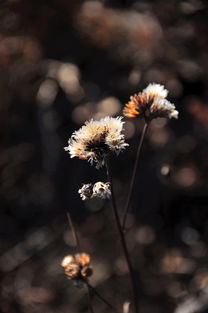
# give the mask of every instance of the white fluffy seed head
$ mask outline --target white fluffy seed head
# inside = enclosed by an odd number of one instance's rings
[[[171,103],[166,99],[160,98],[161,97],[156,97],[154,100],[154,101],[150,108],[150,111],[153,117],[165,117],[171,119],[172,117],[174,118],[178,118],[178,112],[175,108],[175,105]]]
[[[68,146],[63,148],[70,153],[71,158],[76,157],[87,160],[91,163],[95,163],[97,168],[98,168],[104,165],[104,159],[107,154],[111,151],[117,154],[119,153],[128,146],[124,139],[124,135],[122,134],[123,126],[124,122],[122,121],[122,117],[112,118],[114,117],[106,117],[98,121],[94,120],[87,121],[79,130],[74,132],[68,142]]]
[[[148,85],[143,91],[130,97],[130,101],[125,105],[124,111],[124,115],[131,118],[138,117],[145,118],[146,121],[153,120],[151,119],[159,117],[174,118],[178,118],[178,112],[175,108],[174,104],[171,103],[166,99],[168,92],[162,85],[153,83]]]
[[[164,88],[164,86],[159,84],[154,83],[150,84],[141,92],[146,95],[147,99],[152,99],[150,98],[157,97],[166,98],[168,94],[168,90]]]

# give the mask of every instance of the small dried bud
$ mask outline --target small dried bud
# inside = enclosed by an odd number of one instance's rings
[[[70,264],[65,268],[65,274],[71,279],[73,279],[79,276],[79,274],[80,268],[78,264],[74,263]]]
[[[64,267],[64,268],[73,263],[75,263],[75,259],[72,255],[68,255],[64,257],[61,263],[61,266]]]
[[[71,279],[76,287],[83,287],[85,282],[86,282],[87,277],[91,276],[93,273],[91,266],[89,266],[91,259],[89,254],[82,252],[84,253],[78,253],[73,256],[73,255],[66,255],[62,261],[61,266],[64,267],[65,273],[69,279]]]
[[[103,199],[109,199],[111,195],[110,184],[109,182],[105,183],[102,182],[98,182],[94,184],[93,189],[93,197],[99,197]]]
[[[91,184],[84,184],[83,186],[78,192],[83,200],[85,200],[95,198],[109,199],[111,195],[110,184],[109,182],[106,183],[102,182],[98,182],[94,184],[94,185],[90,183]]]
[[[84,266],[82,270],[81,269],[81,274],[84,278],[89,277],[93,274],[93,272],[92,267],[88,266]]]
[[[78,190],[78,192],[80,195],[80,196],[82,199],[83,200],[91,199],[93,192],[93,186],[90,182],[89,184],[83,184],[82,188]]]
[[[89,254],[85,253],[79,253],[81,254],[76,254],[75,257],[76,261],[79,265],[83,267],[89,264],[91,260]]]

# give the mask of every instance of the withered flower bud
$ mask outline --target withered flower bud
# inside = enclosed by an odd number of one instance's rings
[[[68,255],[64,257],[61,263],[61,265],[64,269],[65,273],[69,279],[73,280],[74,285],[78,287],[82,287],[86,281],[86,279],[92,275],[93,273],[91,266],[89,266],[91,260],[89,254],[82,252],[84,253],[78,253],[73,256],[74,255]]]
[[[109,199],[111,195],[110,184],[109,182],[106,183],[102,182],[98,182],[94,184],[93,189],[93,197],[98,197],[104,199]]]
[[[70,279],[74,279],[78,277],[79,276],[80,268],[78,264],[74,263],[71,264],[70,264],[66,267],[65,268],[65,273]]]
[[[94,198],[96,198],[109,199],[111,195],[110,184],[109,182],[103,183],[105,182],[98,182],[94,184],[94,185],[90,183],[88,184],[84,184],[81,189],[78,190],[78,194],[79,193],[82,200],[88,200]]]
[[[78,192],[79,193],[81,198],[83,199],[81,200],[87,200],[92,198],[93,192],[93,184],[89,183],[90,184],[83,184],[82,188],[79,189]]]
[[[61,263],[61,266],[64,267],[64,268],[73,263],[75,263],[75,259],[72,255],[68,255],[64,257]]]
[[[85,253],[79,253],[81,254],[76,254],[75,257],[76,261],[79,265],[83,267],[89,264],[91,260],[89,254]]]
[[[93,272],[92,267],[90,266],[84,266],[81,271],[81,274],[84,278],[92,276]]]

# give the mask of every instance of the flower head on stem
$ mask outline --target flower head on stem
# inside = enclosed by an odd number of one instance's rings
[[[90,267],[90,262],[91,260],[89,254],[85,253],[78,253],[74,255],[68,255],[64,257],[61,263],[61,265],[64,269],[66,274],[69,279],[73,280],[76,286],[81,287],[85,281],[86,278],[92,275],[93,271],[91,265]]]
[[[129,208],[130,199],[132,194],[135,178],[139,160],[143,143],[150,121],[155,118],[160,117],[170,118],[169,119],[178,117],[178,112],[175,108],[175,105],[171,103],[166,99],[168,92],[162,85],[153,83],[147,86],[143,91],[130,97],[130,101],[125,105],[123,112],[124,116],[132,118],[137,117],[144,118],[145,121],[140,139],[138,144],[137,151],[130,182],[127,197],[124,208],[124,214],[123,216],[122,227],[124,231],[128,212]]]
[[[65,272],[69,279],[73,280],[74,285],[78,287],[83,287],[84,285],[86,286],[88,291],[89,305],[90,312],[92,313],[94,312],[93,308],[92,299],[93,294],[94,294],[103,302],[110,308],[115,312],[117,312],[117,309],[113,306],[89,283],[88,278],[89,277],[93,274],[92,268],[90,265],[91,259],[90,255],[84,252],[80,253],[80,245],[78,236],[72,220],[70,215],[67,211],[67,217],[74,239],[74,241],[76,245],[76,250],[79,252],[74,255],[68,255],[64,257],[60,265],[64,268]]]
[[[158,117],[165,117],[170,119],[178,117],[178,112],[175,108],[175,105],[171,103],[166,99],[168,92],[162,85],[153,83],[147,86],[143,91],[130,97],[130,101],[126,104],[123,112],[125,116],[130,118],[139,117],[143,118],[147,121],[151,120]]]
[[[86,122],[79,130],[74,132],[68,142],[68,146],[64,149],[70,153],[71,158],[76,157],[87,160],[92,164],[94,163],[98,169],[104,165],[104,158],[111,152],[118,154],[129,145],[124,141],[124,135],[122,134],[123,126],[124,122],[122,121],[122,117],[112,118],[114,117],[106,117],[98,121],[92,120]]]

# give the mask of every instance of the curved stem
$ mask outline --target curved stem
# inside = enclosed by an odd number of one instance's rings
[[[134,165],[133,169],[130,183],[128,193],[127,198],[124,209],[124,213],[122,223],[122,229],[125,230],[125,228],[127,216],[129,209],[129,204],[133,189],[136,173],[138,165],[138,163],[144,138],[148,128],[148,124],[149,123],[145,122],[140,139],[138,145],[135,162]]]
[[[113,213],[115,220],[118,232],[122,246],[123,251],[127,264],[131,281],[133,294],[134,300],[135,312],[138,313],[138,307],[137,298],[136,285],[135,281],[134,276],[132,265],[130,259],[129,253],[127,247],[124,234],[122,228],[119,217],[118,212],[117,206],[116,204],[112,177],[110,169],[109,162],[108,158],[106,158],[105,163],[106,166],[108,179],[110,183],[111,194],[111,198],[112,204]]]

